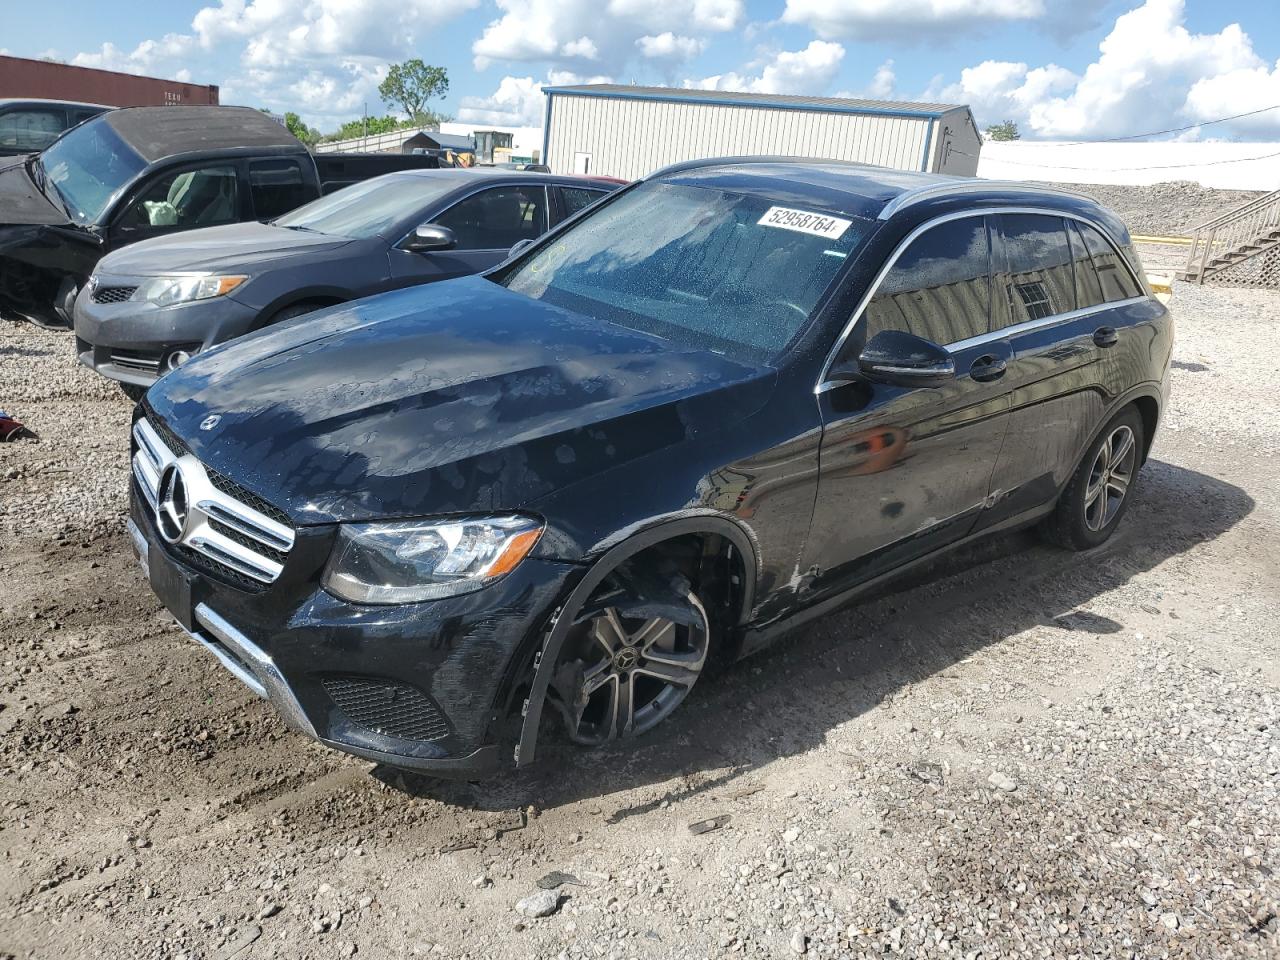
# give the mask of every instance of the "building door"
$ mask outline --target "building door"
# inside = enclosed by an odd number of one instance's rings
[[[577,175],[585,175],[589,174],[592,160],[592,153],[575,152],[574,157],[574,166],[573,173]]]

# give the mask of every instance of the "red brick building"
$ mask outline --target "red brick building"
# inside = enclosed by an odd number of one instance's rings
[[[40,98],[95,103],[119,107],[171,105],[218,105],[220,89],[215,85],[205,85],[148,77],[46,61],[0,55],[0,98]]]

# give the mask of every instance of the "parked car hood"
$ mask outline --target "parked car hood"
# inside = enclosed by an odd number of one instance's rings
[[[125,276],[151,276],[183,271],[243,272],[250,273],[271,261],[306,253],[335,249],[352,242],[349,238],[283,228],[261,223],[248,222],[190,230],[135,243],[110,254],[99,263],[97,272]]]
[[[743,418],[761,406],[773,385],[774,372],[595,320],[516,294],[478,276],[383,295],[314,313],[216,349],[162,379],[147,395],[150,406],[203,462],[288,512],[300,524],[515,508],[582,478]]]
[[[0,225],[61,225],[69,222],[63,210],[49,200],[39,189],[27,173],[25,157],[0,159]]]

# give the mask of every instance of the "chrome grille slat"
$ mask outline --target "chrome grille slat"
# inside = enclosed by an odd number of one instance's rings
[[[153,358],[135,354],[123,353],[111,353],[110,358],[112,363],[116,365],[151,372],[158,372],[160,364],[160,357]]]
[[[189,499],[188,518],[174,547],[200,557],[212,565],[263,585],[271,584],[278,578],[296,539],[293,528],[232,495],[228,490],[241,491],[240,487],[215,474],[184,449],[178,455],[146,417],[135,423],[133,432],[138,448],[133,458],[133,473],[153,512],[158,510],[160,491],[169,467],[175,464],[186,486]],[[285,514],[248,491],[243,495],[253,497],[256,504],[273,511],[282,518]]]

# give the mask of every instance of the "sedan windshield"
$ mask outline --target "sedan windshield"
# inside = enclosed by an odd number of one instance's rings
[[[822,210],[793,198],[785,207],[759,194],[653,181],[638,186],[585,218],[513,270],[504,281],[512,291],[616,324],[651,333],[674,342],[753,361],[766,361],[778,355],[802,329],[829,283],[871,230],[868,220]]]
[[[43,173],[42,187],[46,192],[54,191],[72,219],[79,224],[99,223],[113,202],[146,167],[143,159],[121,139],[105,120],[87,123],[71,130],[40,154],[36,163]]]
[[[273,221],[276,226],[315,232],[354,239],[364,239],[381,234],[419,209],[457,189],[461,185],[457,178],[391,174],[355,184],[298,208]]]

